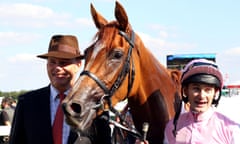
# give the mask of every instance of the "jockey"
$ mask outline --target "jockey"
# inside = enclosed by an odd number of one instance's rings
[[[173,119],[169,121],[165,129],[165,136],[164,143],[171,144],[182,143],[187,144],[198,143],[200,144],[211,143],[218,144],[216,143],[229,144],[240,143],[239,134],[240,136],[240,128],[238,124],[222,114],[216,111],[215,110],[214,105],[216,108],[218,104],[221,97],[221,90],[223,86],[223,79],[222,75],[217,66],[214,62],[204,59],[196,59],[189,62],[183,70],[181,79],[182,87],[181,94],[182,92],[182,99],[185,103],[189,103],[190,105],[189,111],[181,114],[181,110],[178,111]]]

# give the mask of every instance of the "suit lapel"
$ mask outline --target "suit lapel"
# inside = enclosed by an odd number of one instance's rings
[[[39,97],[38,102],[36,102],[36,111],[38,111],[39,112],[37,117],[41,120],[35,120],[40,123],[38,128],[42,134],[41,133],[41,137],[46,137],[44,138],[51,140],[49,141],[53,141],[52,134],[51,118],[50,99],[50,86],[48,86],[38,93]]]

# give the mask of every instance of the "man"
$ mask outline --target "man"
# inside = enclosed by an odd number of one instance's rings
[[[48,50],[48,53],[36,56],[47,60],[47,71],[50,82],[48,86],[32,91],[22,95],[18,99],[18,103],[16,108],[12,127],[10,137],[10,144],[73,144],[77,137],[77,133],[72,131],[65,121],[62,120],[62,114],[63,114],[61,110],[58,111],[58,106],[63,96],[67,95],[74,83],[81,66],[81,60],[83,59],[83,55],[81,55],[78,45],[77,37],[70,35],[54,35],[51,39]],[[58,135],[61,138],[57,138]]]
[[[0,125],[11,126],[12,121],[14,113],[14,109],[11,107],[11,103],[12,101],[10,97],[6,97],[2,100],[1,104],[2,112],[0,114]]]
[[[240,143],[240,137],[239,139],[240,131],[239,124],[238,124],[222,114],[216,111],[213,106],[217,106],[219,102],[221,95],[221,90],[223,86],[223,79],[222,75],[217,66],[214,62],[204,59],[197,59],[193,60],[187,64],[183,71],[181,80],[182,86],[182,98],[185,103],[189,103],[189,111],[186,112],[179,115],[180,110],[173,120],[169,121],[165,129],[165,139],[164,143],[171,144],[175,144],[179,143],[190,144],[194,143],[203,144],[209,143],[214,144],[236,144]]]
[[[15,110],[17,102],[13,97],[9,97],[11,98],[11,108],[13,108]]]
[[[0,126],[8,126],[9,130],[10,130],[11,125],[14,113],[14,109],[11,106],[12,99],[9,97],[4,97],[1,103],[2,112],[1,110],[0,115]],[[0,136],[0,144],[7,144],[9,140],[9,136],[7,135],[5,136]]]

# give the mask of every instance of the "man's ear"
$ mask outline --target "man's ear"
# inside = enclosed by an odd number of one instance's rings
[[[219,96],[220,90],[219,89],[215,89],[215,92],[214,99],[217,100]]]
[[[83,63],[81,59],[77,59],[77,63],[78,67],[81,67]]]
[[[188,92],[188,88],[189,87],[186,86],[182,87],[182,99],[186,104],[188,101],[188,96],[187,98]]]
[[[222,89],[215,89],[215,94],[213,99],[212,104],[216,106],[214,107],[217,107],[219,103],[219,101],[221,97],[220,93],[221,95],[221,91],[220,90]]]

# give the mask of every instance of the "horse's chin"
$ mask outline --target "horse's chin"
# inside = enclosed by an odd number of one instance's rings
[[[90,112],[86,112],[85,115],[80,116],[82,117],[74,117],[70,115],[66,115],[66,119],[65,119],[67,123],[68,124],[74,129],[76,129],[80,131],[84,131],[91,127],[93,120],[96,116],[96,110],[92,110],[94,109],[90,110],[88,111]]]

